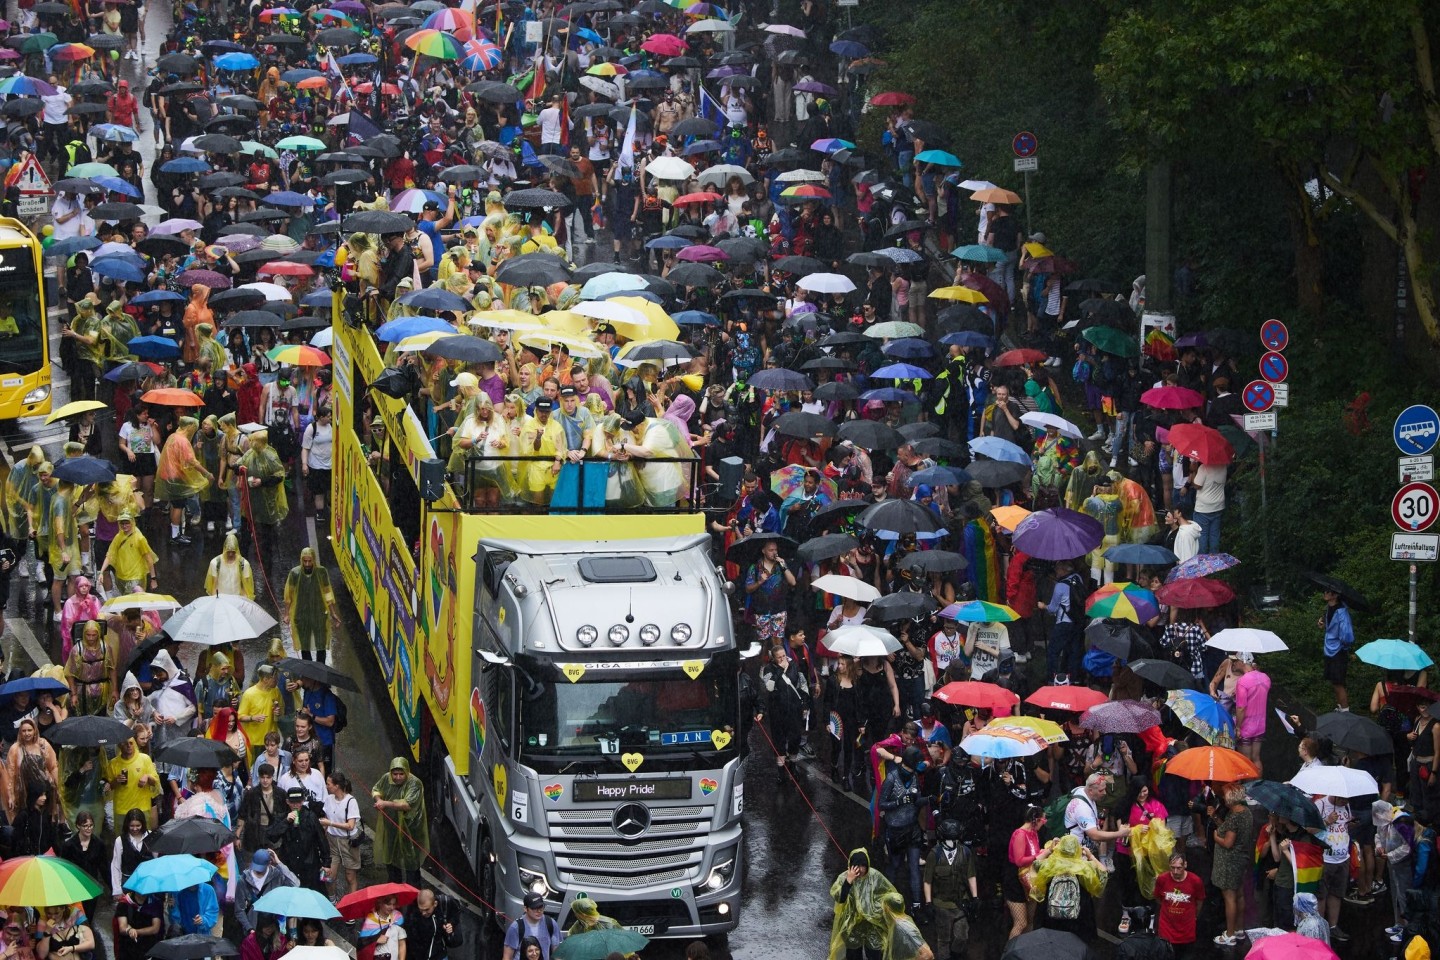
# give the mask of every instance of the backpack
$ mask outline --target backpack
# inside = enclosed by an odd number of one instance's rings
[[[1045,808],[1046,821],[1042,835],[1042,843],[1058,839],[1069,833],[1069,827],[1066,823],[1066,811],[1071,801],[1078,798],[1082,799],[1091,806],[1092,812],[1099,821],[1098,809],[1090,798],[1084,792],[1084,787],[1080,786],[1053,799]]]
[[[1073,364],[1071,373],[1072,379],[1076,384],[1082,385],[1090,382],[1093,369],[1089,360],[1085,357],[1081,357]]]
[[[1058,874],[1050,879],[1046,894],[1046,915],[1050,920],[1065,921],[1073,921],[1079,918],[1081,902],[1080,883],[1074,874]]]
[[[335,721],[331,728],[333,734],[337,735],[345,730],[348,725],[348,709],[343,699],[337,696],[334,697],[336,709]]]
[[[278,458],[283,462],[292,458],[297,452],[295,432],[286,413],[278,413],[268,427],[268,433],[269,443],[274,449]]]

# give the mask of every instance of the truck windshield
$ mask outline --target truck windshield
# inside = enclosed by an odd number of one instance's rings
[[[736,684],[737,657],[732,653],[711,658],[702,673],[693,680],[679,667],[629,670],[589,670],[574,684],[562,676],[552,664],[529,671],[535,677],[545,674],[529,697],[522,698],[520,743],[523,757],[558,759],[617,754],[640,747],[649,755],[668,754],[684,755],[717,749],[710,736],[715,729],[734,734],[738,715]]]

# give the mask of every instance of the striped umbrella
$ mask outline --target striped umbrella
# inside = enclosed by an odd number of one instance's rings
[[[964,603],[951,604],[940,611],[938,616],[944,619],[950,619],[963,622],[1011,622],[1019,619],[1019,614],[1008,605],[976,600]]]
[[[466,10],[455,8],[446,8],[435,12],[426,18],[422,25],[423,29],[433,29],[452,34],[462,41],[471,40],[475,35],[475,23],[473,14]]]
[[[458,38],[434,29],[421,29],[405,39],[405,45],[419,55],[423,55],[442,60],[460,60],[463,55],[463,44]]]
[[[1118,582],[1105,585],[1096,590],[1086,602],[1086,612],[1093,618],[1124,619],[1140,624],[1144,623],[1158,615],[1158,604],[1155,594],[1149,590],[1129,582]]]
[[[0,866],[0,901],[10,906],[25,907],[39,907],[67,905],[97,897],[101,892],[99,885],[82,870],[62,858],[49,856],[13,857]]]
[[[329,356],[321,350],[305,345],[281,345],[268,352],[267,357],[273,361],[283,364],[299,366],[321,366],[330,364],[331,360]]]

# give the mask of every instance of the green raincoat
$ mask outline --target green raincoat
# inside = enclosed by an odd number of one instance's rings
[[[868,852],[862,847],[851,852],[851,861],[860,856],[868,868],[866,874],[858,879],[845,890],[847,883],[846,876],[843,871],[831,886],[831,896],[835,903],[829,954],[830,960],[844,960],[848,950],[863,947],[886,951],[887,959],[890,929],[882,903],[884,896],[897,893],[888,878],[870,866]]]
[[[327,570],[318,563],[313,549],[307,546],[301,550],[301,563],[289,572],[284,589],[284,601],[289,619],[292,638],[300,651],[327,650],[330,644],[330,618],[329,611],[335,600]],[[307,572],[303,561],[308,557],[314,562]]]
[[[422,782],[411,773],[408,759],[397,756],[390,765],[390,770],[403,769],[407,775],[399,786],[392,781],[389,770],[372,787],[371,795],[375,799],[389,801],[405,801],[409,810],[382,809],[376,823],[374,838],[374,858],[376,863],[383,866],[392,866],[402,870],[418,870],[424,861],[429,844],[428,826]]]
[[[247,477],[258,477],[263,482],[258,486],[247,486],[251,510],[254,522],[262,524],[277,524],[283,521],[288,514],[288,500],[284,488],[285,469],[274,449],[268,445],[268,436],[265,431],[258,431],[250,436],[251,449],[241,457],[241,466],[246,472]]]

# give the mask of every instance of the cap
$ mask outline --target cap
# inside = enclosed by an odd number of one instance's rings
[[[132,514],[128,512],[119,515],[117,519],[117,523],[129,522],[133,522],[134,518]]]
[[[475,387],[479,385],[478,377],[474,374],[469,372],[460,372],[454,379],[450,381],[449,385],[453,387]]]
[[[440,208],[439,202],[433,200],[429,200],[422,206],[422,211],[438,211]]]
[[[289,788],[286,792],[286,802],[300,803],[306,801],[306,791],[301,787],[298,786]]]
[[[595,329],[595,334],[609,334],[613,335],[617,332],[613,324],[606,322],[602,322],[597,325]]]
[[[272,855],[270,850],[266,849],[262,849],[255,852],[251,864],[251,869],[255,871],[262,871],[269,867],[272,860]]]
[[[535,403],[535,410],[538,412],[551,412],[554,408],[554,402],[550,399],[546,397],[540,397]]]
[[[574,386],[570,385],[562,386],[559,392],[560,396],[565,397],[578,396],[578,392]]]
[[[1043,244],[1047,242],[1047,237],[1043,232],[1037,231],[1028,236],[1029,241]]]
[[[129,88],[129,80],[121,79],[117,85],[121,88]]]
[[[544,906],[544,898],[539,894],[531,892],[525,895],[523,902],[526,909],[542,909]]]

